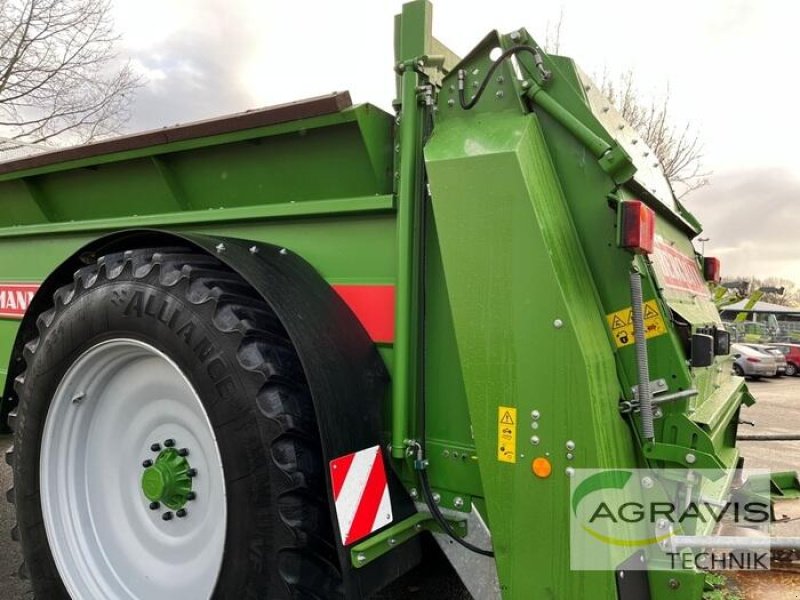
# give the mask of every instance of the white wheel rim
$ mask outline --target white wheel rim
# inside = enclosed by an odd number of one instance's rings
[[[73,363],[58,386],[45,421],[40,460],[40,494],[45,527],[53,557],[66,588],[73,598],[162,600],[210,598],[214,590],[223,559],[227,511],[223,471],[215,435],[200,398],[176,364],[153,346],[134,339],[113,339],[92,347]],[[197,499],[186,503],[186,517],[163,521],[164,508],[152,511],[140,485],[144,460],[156,458],[150,445],[174,438],[178,447],[188,447],[190,465],[198,471],[191,484]]]

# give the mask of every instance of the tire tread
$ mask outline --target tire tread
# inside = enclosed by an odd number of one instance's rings
[[[302,367],[285,330],[273,312],[247,283],[213,256],[191,252],[184,248],[144,248],[99,256],[96,263],[77,269],[71,282],[58,288],[53,295],[53,306],[42,312],[36,319],[37,336],[24,345],[23,358],[28,365],[39,350],[40,340],[46,335],[63,310],[78,297],[104,282],[111,282],[127,271],[135,280],[149,277],[157,269],[159,284],[167,289],[182,287],[187,301],[193,304],[214,303],[212,324],[222,335],[239,335],[240,341],[236,359],[241,369],[261,379],[260,390],[253,399],[254,409],[278,432],[271,439],[271,451],[267,457],[282,475],[284,482],[276,501],[279,522],[291,532],[292,546],[276,548],[277,570],[285,587],[279,597],[343,598],[337,555],[325,489],[326,479],[313,407]],[[15,391],[21,399],[25,389],[25,371],[15,379]],[[11,534],[16,542],[27,535],[16,523]],[[16,408],[9,416],[9,423],[14,430],[18,424]],[[13,448],[7,453],[6,460],[14,466]],[[14,487],[7,491],[8,501],[14,503]],[[28,570],[23,562],[18,574],[27,574]],[[223,427],[236,422],[235,417]],[[298,499],[306,500],[298,507]]]

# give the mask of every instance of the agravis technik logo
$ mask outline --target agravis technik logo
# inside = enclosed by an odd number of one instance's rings
[[[748,473],[747,484],[735,488],[733,493],[722,494],[729,486],[723,485],[718,471],[686,470],[578,469],[571,481],[570,511],[571,525],[571,562],[573,570],[613,570],[635,553],[641,553],[641,569],[691,569],[696,568],[735,569],[759,569],[769,567],[769,551],[764,549],[764,537],[768,540],[770,516],[769,473]],[[751,548],[738,546],[733,550],[726,549],[725,543],[732,544],[732,537],[725,538],[726,529],[741,532],[743,527],[754,541]],[[734,473],[724,476],[731,482]]]

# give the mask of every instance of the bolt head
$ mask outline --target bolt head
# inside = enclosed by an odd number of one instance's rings
[[[168,511],[169,512],[165,512],[162,516],[162,520],[167,521],[168,521],[172,520],[173,516],[173,513]]]
[[[575,469],[572,467],[568,467],[565,469],[565,473],[567,477],[573,477],[575,473]]]
[[[533,410],[531,413],[531,418],[534,420],[538,420],[540,417],[540,411],[538,410]]]
[[[177,451],[177,452],[179,456],[184,457],[188,456],[189,454],[189,452],[187,448],[182,448]]]
[[[574,459],[574,455],[571,453],[567,453],[566,455],[566,459],[568,460],[572,460]]]
[[[434,503],[439,504],[441,500],[441,497],[439,493],[433,493],[433,497]]]
[[[154,511],[159,509],[160,507],[160,503],[154,501],[149,504],[149,508]]]
[[[454,506],[454,507],[458,509],[463,508],[464,504],[464,502],[463,498],[459,497],[455,497],[453,502]]]
[[[573,451],[574,450],[576,446],[574,441],[570,440],[568,440],[565,445],[567,450],[569,451]]]
[[[189,468],[187,472],[188,477],[193,478],[197,476],[197,469],[193,468]]]
[[[356,558],[356,560],[360,563],[362,563],[366,561],[366,558],[365,554],[361,553],[359,553]]]
[[[555,319],[553,323],[553,326],[557,329],[558,329],[562,328],[564,324],[562,320],[560,319]]]
[[[652,489],[654,485],[654,482],[652,478],[648,477],[643,477],[642,480],[642,486],[646,489]]]
[[[164,446],[168,448],[174,447],[175,445],[175,440],[170,438],[164,441]]]
[[[530,441],[533,446],[539,445],[540,441],[540,437],[535,435],[530,438]]]
[[[395,538],[389,538],[388,543],[391,547],[392,546],[396,545],[397,542]]]
[[[149,467],[153,466],[153,461],[149,459],[147,459],[142,462],[142,466],[145,468],[149,468]]]
[[[194,491],[190,491],[186,493],[186,499],[190,501],[192,501],[196,499],[196,494]]]
[[[217,253],[223,253],[226,249],[225,245],[222,243],[220,243],[215,246]]]
[[[689,453],[685,456],[685,460],[687,464],[694,464],[696,461],[696,457],[693,453]]]
[[[417,499],[418,497],[418,492],[416,488],[411,488],[409,492],[410,495],[412,499]]]
[[[680,583],[677,579],[671,578],[668,583],[669,588],[672,589],[677,589],[680,587]]]
[[[279,252],[279,254],[283,255],[287,255],[288,252],[286,248],[281,248]]]
[[[252,254],[254,254],[258,253],[258,247],[254,245],[249,248],[249,252]]]
[[[161,446],[159,443],[155,443],[151,445],[150,450],[153,452],[160,452],[162,447]]]
[[[176,516],[179,518],[183,518],[187,516],[187,511],[184,509],[182,508],[176,511]]]

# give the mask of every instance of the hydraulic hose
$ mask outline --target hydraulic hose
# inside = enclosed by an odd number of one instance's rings
[[[527,53],[531,55],[544,80],[548,80],[552,74],[545,68],[542,57],[538,49],[531,46],[519,45],[510,48],[505,51],[493,62],[471,100],[467,101],[465,95],[465,84],[466,73],[463,69],[459,70],[458,75],[459,102],[462,109],[469,110],[473,108],[479,101],[486,89],[494,73],[504,61],[514,55],[522,53]]]
[[[653,410],[653,398],[650,381],[648,357],[644,321],[642,284],[640,272],[633,270],[630,276],[630,282],[632,305],[632,317],[634,328],[634,334],[638,380],[637,386],[642,433],[645,440],[649,442],[654,441]]]

